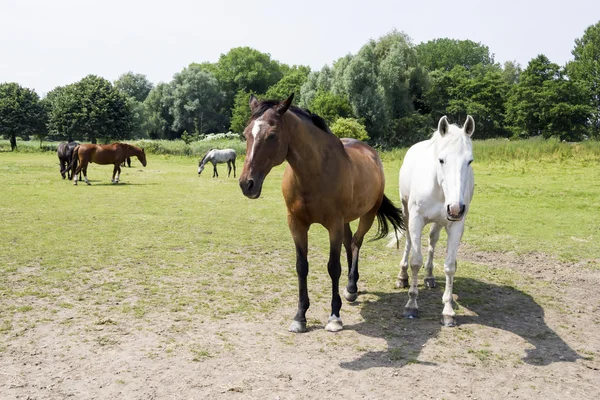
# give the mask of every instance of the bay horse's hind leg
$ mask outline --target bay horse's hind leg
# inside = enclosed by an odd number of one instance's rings
[[[334,332],[342,330],[343,326],[340,313],[342,302],[339,292],[339,279],[341,275],[341,271],[340,256],[344,232],[343,220],[338,224],[333,224],[333,226],[328,227],[330,243],[330,254],[328,264],[328,270],[332,283],[332,290],[331,313],[327,324],[325,328],[327,331]]]
[[[308,247],[308,227],[304,224],[292,217],[288,215],[288,225],[294,241],[296,250],[296,268],[298,279],[299,299],[297,312],[288,330],[295,333],[307,332],[306,312],[310,305],[307,286],[307,277],[309,268],[307,255]]]
[[[349,223],[344,223],[344,230],[343,245],[346,251],[347,262],[348,266],[348,276],[350,277],[352,270],[352,233],[351,228]],[[347,295],[347,290],[345,287],[344,296],[348,300],[349,292]],[[349,300],[352,301],[354,300]]]
[[[437,224],[433,223],[430,229],[428,252],[427,258],[425,266],[426,272],[426,277],[424,280],[425,286],[429,288],[436,288],[436,283],[435,278],[433,275],[433,263],[435,248],[440,236],[442,225]]]
[[[351,240],[351,265],[349,269],[348,279],[348,283],[344,291],[344,297],[351,302],[355,301],[358,295],[357,283],[359,278],[358,263],[360,249],[363,243],[364,237],[371,227],[377,214],[377,210],[372,210],[367,214],[363,215],[360,219],[357,230]]]
[[[118,180],[115,180],[115,177],[117,173],[120,168],[120,166],[119,168],[120,163],[115,163],[114,165],[113,172],[112,176],[111,183],[115,184],[118,183]]]
[[[84,176],[85,178],[85,182],[89,185],[90,185],[89,181],[87,179],[87,166],[88,162],[83,160],[78,164],[80,165],[77,165],[73,174],[73,184],[77,186],[78,176],[79,174],[79,179],[81,179],[81,172],[83,171]]]

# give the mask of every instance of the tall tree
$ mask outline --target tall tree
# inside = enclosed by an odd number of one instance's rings
[[[208,132],[220,131],[226,129],[220,116],[225,97],[216,78],[212,74],[201,69],[195,66],[191,66],[174,75],[173,84],[173,103],[171,109],[171,113],[173,117],[173,129],[182,131],[203,133]]]
[[[479,64],[488,65],[494,63],[494,55],[489,52],[489,48],[485,45],[468,40],[460,40],[445,38],[441,38],[417,45],[416,50],[419,60],[420,65],[430,71],[441,69],[448,71],[452,70],[455,66],[460,65],[469,69]]]
[[[175,139],[178,135],[177,131],[173,130],[173,125],[174,119],[170,112],[173,105],[173,88],[170,84],[164,83],[159,83],[151,90],[144,102],[144,106],[146,118],[145,129],[149,137],[153,139]]]
[[[8,136],[13,151],[17,146],[16,139],[16,135],[27,135],[34,134],[44,129],[45,110],[39,100],[39,97],[35,91],[21,86],[16,83],[2,83],[0,86],[0,134]]]
[[[153,85],[144,74],[135,74],[130,71],[121,75],[114,83],[114,87],[128,97],[132,97],[139,102],[143,102],[146,98],[153,87]]]
[[[305,66],[295,66],[290,68],[286,74],[275,84],[270,87],[265,94],[265,97],[271,99],[286,99],[292,93],[300,94],[301,88],[306,81],[311,69]],[[297,104],[298,100],[293,103]],[[294,97],[298,98],[301,96],[296,96]]]
[[[48,95],[51,106],[48,125],[50,133],[71,137],[78,136],[95,143],[99,137],[108,140],[117,140],[126,139],[131,136],[133,123],[131,110],[127,102],[127,98],[112,86],[110,82],[103,78],[93,75],[89,75],[73,84],[57,88]]]
[[[579,82],[589,89],[590,103],[593,108],[592,125],[592,132],[595,136],[600,137],[600,21],[594,25],[588,27],[585,31],[583,36],[575,40],[575,46],[572,52],[574,60],[567,65],[567,73],[571,79]]]

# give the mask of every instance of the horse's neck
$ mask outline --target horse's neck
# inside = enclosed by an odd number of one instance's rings
[[[315,182],[324,175],[322,174],[325,162],[329,164],[344,156],[344,149],[340,140],[333,135],[323,131],[319,128],[313,125],[300,120],[297,116],[295,122],[299,125],[290,136],[290,140],[286,159],[295,174],[301,182]]]

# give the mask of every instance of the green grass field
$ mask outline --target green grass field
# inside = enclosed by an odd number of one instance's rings
[[[226,177],[226,168],[220,166],[221,179],[212,179],[209,169],[199,178],[196,173],[197,159],[189,157],[150,155],[146,169],[135,159],[132,168],[125,168],[119,185],[110,185],[111,167],[92,164],[87,172],[93,186],[76,186],[60,178],[56,156],[51,153],[0,153],[0,179],[4,186],[0,198],[0,238],[0,301],[2,305],[4,330],[10,330],[15,321],[12,317],[30,311],[33,298],[55,298],[47,314],[48,319],[61,307],[73,307],[78,300],[86,304],[86,312],[95,313],[95,304],[142,318],[149,310],[184,311],[206,318],[217,318],[232,313],[269,313],[281,306],[282,301],[295,303],[296,289],[294,248],[286,224],[286,212],[280,189],[283,167],[276,168],[267,178],[261,199],[252,201],[242,195],[236,179]],[[475,162],[476,190],[463,241],[479,249],[489,251],[541,252],[572,261],[593,260],[587,265],[596,269],[600,253],[600,162],[588,160],[549,160]],[[367,282],[372,290],[391,292],[400,259],[399,250],[386,248],[383,240],[364,244],[361,260],[361,282]],[[327,242],[324,228],[314,225],[309,236],[311,270],[309,284],[312,298],[327,302],[330,285],[326,270]],[[387,195],[398,204],[397,179],[400,158],[390,156],[386,162]],[[481,279],[482,271],[473,266],[460,271]],[[438,250],[438,258],[443,257],[443,239]],[[435,275],[443,274],[438,264]],[[238,163],[238,174],[242,168],[242,159]]]

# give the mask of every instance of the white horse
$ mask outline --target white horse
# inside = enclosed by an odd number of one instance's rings
[[[210,149],[199,163],[198,171],[198,175],[200,175],[204,169],[206,163],[211,162],[213,165],[213,178],[218,176],[217,168],[216,167],[217,163],[227,163],[228,169],[228,178],[230,175],[233,166],[234,178],[236,177],[236,172],[235,161],[237,156],[235,150],[231,149],[225,149],[221,150],[215,149]]]
[[[404,318],[414,318],[418,316],[417,296],[418,292],[418,272],[422,265],[421,242],[422,230],[426,224],[433,223],[430,230],[425,283],[431,289],[437,285],[432,273],[434,250],[439,237],[441,228],[445,227],[448,237],[446,258],[444,264],[446,283],[443,301],[442,324],[446,326],[456,326],[455,313],[452,306],[452,297],[458,247],[463,233],[465,220],[474,189],[474,178],[471,164],[473,157],[471,137],[474,131],[475,125],[473,118],[468,115],[463,128],[450,124],[444,115],[439,121],[437,131],[433,134],[431,139],[417,143],[408,150],[399,173],[400,185],[400,194],[402,202],[404,221],[407,228],[406,243],[396,287],[408,287],[408,278],[409,254],[412,275],[408,301],[404,311]]]

